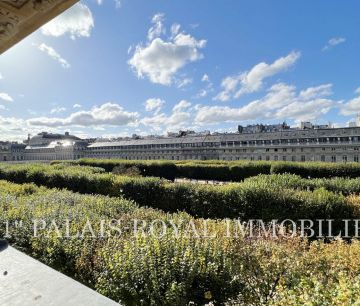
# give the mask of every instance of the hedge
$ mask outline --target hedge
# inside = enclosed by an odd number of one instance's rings
[[[282,174],[286,173],[299,175],[304,178],[327,178],[336,177],[353,178],[360,177],[360,163],[342,163],[306,162],[246,161],[136,161],[109,159],[82,159],[69,162],[73,165],[79,165],[100,167],[111,173],[115,167],[120,166],[127,168],[136,166],[140,171],[142,176],[152,176],[165,178],[171,180],[178,178],[185,178],[203,180],[230,181],[238,182],[246,178],[262,174]],[[55,161],[51,164],[60,164],[65,162],[59,161]]]
[[[278,162],[272,164],[271,169],[271,174],[279,174],[286,173],[295,174],[300,176],[304,178],[321,178],[342,177],[353,178],[360,177],[360,163],[333,163],[311,162],[302,163],[296,162]]]
[[[337,219],[351,218],[353,207],[349,206],[344,196],[340,194],[331,192],[319,185],[312,191],[294,189],[289,186],[271,184],[266,180],[249,180],[242,183],[235,183],[221,186],[184,183],[180,184],[172,183],[156,178],[118,176],[107,173],[93,173],[88,169],[82,172],[79,166],[59,169],[46,165],[1,165],[0,170],[0,178],[19,183],[32,183],[49,187],[66,188],[73,191],[82,193],[97,194],[122,197],[133,200],[141,206],[158,208],[168,212],[185,211],[196,217],[213,218],[227,218],[260,219],[266,220],[291,218],[296,219],[332,218]]]
[[[85,158],[74,161],[52,161],[51,163],[52,165],[67,164],[72,165],[87,166],[103,168],[107,172],[111,172],[117,167],[121,166],[127,168],[135,167],[139,169],[142,176],[150,176],[159,177],[171,180],[174,180],[177,176],[177,168],[175,164],[171,162],[163,161],[136,161],[108,159],[92,159]]]
[[[98,220],[118,218],[126,221],[137,219],[149,221],[160,220],[167,223],[171,221],[178,224],[181,220],[199,225],[204,221],[185,214],[167,214],[160,211],[139,208],[133,203],[123,199],[94,195],[82,195],[62,190],[49,190],[29,184],[22,186],[0,181],[0,203],[7,203],[0,205],[0,223],[23,220],[23,227],[12,227],[9,240],[12,245],[64,273],[76,279],[124,305],[157,305],[202,305],[211,303],[218,305],[306,305],[317,301],[322,305],[330,305],[355,304],[360,298],[360,244],[357,240],[350,243],[335,241],[328,244],[321,242],[310,242],[298,238],[276,239],[262,237],[258,239],[230,238],[224,235],[226,228],[221,220],[208,220],[209,227],[218,233],[215,238],[201,239],[185,235],[177,236],[170,226],[164,236],[134,234],[129,229],[118,236],[106,237],[86,235],[81,238],[68,239],[60,236],[50,229],[39,231],[37,238],[32,235],[31,223],[33,219],[58,220],[71,219],[69,230],[71,234],[76,233],[83,228],[88,220],[97,234],[100,228]],[[60,222],[58,230],[64,234],[67,230],[66,225]],[[0,236],[5,235],[4,228],[0,226]]]

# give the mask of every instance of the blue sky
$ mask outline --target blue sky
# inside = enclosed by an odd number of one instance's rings
[[[287,122],[293,126],[304,120],[320,123],[330,122],[342,126],[353,120],[360,111],[360,36],[359,1],[347,1],[345,6],[341,1],[325,0],[314,1],[262,0],[247,1],[229,0],[166,1],[162,0],[84,0],[0,56],[0,133],[2,139],[21,140],[29,133],[34,134],[44,130],[56,132],[70,131],[80,136],[99,136],[112,137],[139,134],[163,134],[181,129],[235,131],[238,124]]]

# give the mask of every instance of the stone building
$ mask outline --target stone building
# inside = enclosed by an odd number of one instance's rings
[[[23,151],[24,160],[71,160],[78,159],[84,157],[88,143],[75,136],[71,135],[67,132],[64,134],[55,134],[43,132],[31,138],[29,137],[27,141],[27,145]]]
[[[217,134],[202,136],[186,135],[179,137],[170,137],[141,139],[94,143],[88,146],[86,156],[94,158],[113,158],[158,160],[162,159],[173,160],[189,160],[193,159],[202,160],[216,159],[221,160],[231,160],[306,161],[345,162],[358,162],[360,153],[360,127],[338,128],[327,128],[296,129],[290,128],[267,131],[263,129],[258,132]]]
[[[68,133],[63,134],[41,133],[25,141],[26,145],[10,143],[0,143],[0,161],[22,161],[75,160],[83,157],[98,158],[114,158],[132,160],[222,160],[232,161],[237,160],[296,161],[351,162],[359,162],[360,151],[360,127],[331,128],[327,126],[311,126],[307,124],[302,128],[290,128],[284,124],[268,126],[263,125],[246,127],[235,133],[207,133],[181,132],[165,137],[154,136],[148,137],[136,137],[110,141],[101,140],[93,142],[81,139]]]

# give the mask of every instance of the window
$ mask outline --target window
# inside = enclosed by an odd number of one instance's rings
[[[276,154],[274,157],[275,162],[276,161],[278,161],[278,156]]]
[[[342,162],[347,162],[347,155],[343,155],[342,160],[344,161]]]
[[[331,156],[331,162],[336,162],[336,156]]]
[[[270,156],[266,156],[266,160],[269,161],[270,160]]]
[[[357,156],[354,156],[354,162],[359,162],[359,156],[355,155]]]
[[[292,158],[292,161],[296,161],[296,156],[292,156],[291,160]]]
[[[286,156],[283,156],[282,159],[284,161],[286,161]]]
[[[305,162],[306,159],[305,155],[302,155],[301,157],[301,161],[304,162]]]
[[[325,156],[323,155],[321,155],[321,161],[324,162],[325,162]]]

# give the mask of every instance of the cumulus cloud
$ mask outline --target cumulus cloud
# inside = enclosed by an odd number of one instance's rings
[[[74,103],[73,108],[80,108],[83,106],[80,104],[75,104]]]
[[[164,31],[163,28],[162,22],[156,14],[154,17],[157,23],[161,22],[161,26],[157,25],[150,28],[148,35],[149,40],[145,46],[139,43],[136,47],[132,57],[128,62],[139,78],[149,77],[151,82],[166,85],[171,85],[174,81],[174,75],[188,63],[197,61],[203,58],[203,56],[199,50],[206,46],[206,40],[198,40],[186,33],[179,33],[173,37],[164,40],[158,36]]]
[[[356,97],[342,104],[340,104],[340,114],[347,116],[351,115],[360,114],[360,92],[360,87],[355,90],[355,94],[358,94],[359,96]]]
[[[328,112],[331,108],[335,106],[335,101],[324,98],[329,94],[329,90],[324,90],[325,87],[329,87],[329,84],[322,85],[316,88],[323,88],[316,90],[313,88],[309,88],[297,95],[295,87],[283,83],[279,83],[274,85],[269,89],[267,94],[263,98],[251,102],[244,106],[237,108],[233,108],[225,106],[198,106],[195,121],[198,124],[214,124],[224,122],[237,122],[243,120],[268,119],[292,119],[296,121],[305,120],[313,120]],[[308,94],[311,92],[316,92],[316,94]]]
[[[49,46],[44,43],[41,44],[37,46],[40,51],[44,52],[53,59],[60,63],[60,65],[64,68],[70,68],[71,66],[68,62],[68,61],[63,58],[53,47]]]
[[[263,62],[256,65],[249,71],[244,72],[238,75],[233,76],[229,76],[223,79],[221,84],[222,90],[219,94],[214,97],[214,100],[227,101],[234,98],[238,98],[242,95],[255,92],[261,89],[264,81],[264,79],[268,78],[286,70],[293,66],[300,57],[300,52],[293,51],[285,57],[281,57],[270,64]]]
[[[179,129],[184,128],[190,124],[191,114],[189,110],[191,103],[185,100],[182,100],[174,106],[171,114],[168,115],[164,113],[158,113],[153,116],[149,117],[145,117],[141,119],[141,123],[157,131],[163,130],[164,129],[168,130],[172,129]]]
[[[331,49],[333,47],[346,42],[346,38],[342,37],[335,37],[331,38],[323,48],[322,50],[325,51]]]
[[[26,123],[25,120],[12,117],[4,117],[0,116],[0,132],[2,139],[2,140],[21,141],[24,139],[24,135],[28,135],[26,134],[33,131],[32,130],[28,128]]]
[[[158,113],[161,109],[165,103],[165,101],[161,99],[157,98],[149,98],[145,103],[145,107],[146,111],[155,111],[155,113]]]
[[[173,112],[178,112],[188,108],[191,106],[191,103],[185,100],[182,100],[176,104],[173,108]]]
[[[8,102],[13,102],[14,100],[9,94],[4,92],[0,92],[0,99]]]
[[[104,125],[117,126],[121,126],[131,124],[135,124],[138,119],[138,113],[134,112],[128,112],[123,109],[120,105],[113,103],[108,102],[98,107],[96,106],[88,111],[80,111],[73,113],[67,117],[63,118],[49,117],[42,117],[29,119],[28,123],[33,126],[55,127],[68,126],[80,126],[84,127]]]
[[[92,14],[90,10],[86,5],[81,3],[77,3],[69,9],[43,26],[41,30],[44,35],[58,37],[66,34],[70,35],[71,39],[75,39],[78,37],[89,37],[94,26],[94,20]]]
[[[332,84],[325,84],[315,87],[310,87],[305,90],[302,90],[300,93],[300,98],[305,99],[311,99],[319,97],[329,96],[333,94],[332,89]]]

